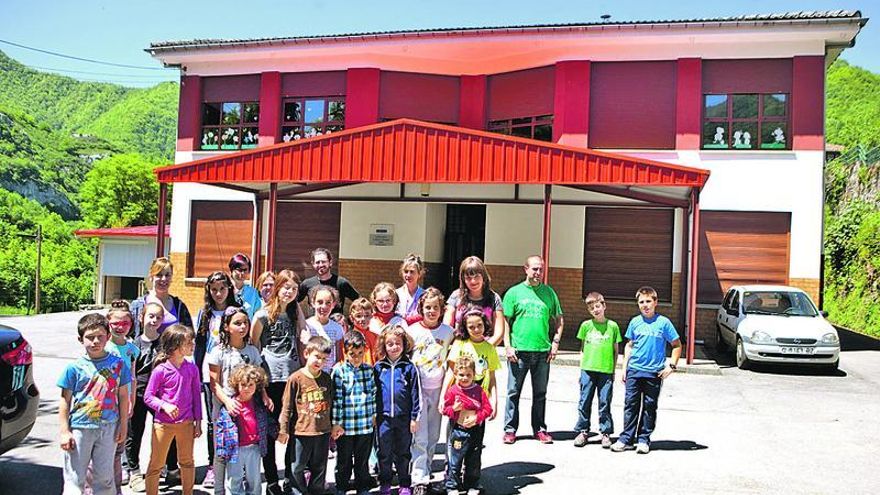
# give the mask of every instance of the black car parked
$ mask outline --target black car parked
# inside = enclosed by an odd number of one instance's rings
[[[30,344],[24,339],[19,331],[0,324],[0,455],[16,446],[28,435],[35,423],[39,404],[39,392],[34,382],[32,366],[33,356]]]

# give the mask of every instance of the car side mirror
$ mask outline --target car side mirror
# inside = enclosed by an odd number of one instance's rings
[[[824,310],[820,311],[820,313],[823,318],[827,318],[828,316],[828,311]]]
[[[727,310],[727,314],[731,316],[739,316],[739,312],[737,308],[728,308]]]

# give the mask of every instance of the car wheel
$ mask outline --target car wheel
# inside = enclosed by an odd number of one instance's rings
[[[727,345],[723,338],[720,327],[720,325],[716,324],[716,330],[715,334],[716,342],[716,350],[719,352],[723,352],[727,350]]]
[[[741,338],[737,338],[736,355],[736,363],[738,368],[745,370],[749,369],[751,365],[751,362],[746,355],[743,342]]]

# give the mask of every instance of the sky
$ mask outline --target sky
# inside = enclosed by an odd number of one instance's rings
[[[739,0],[732,2],[633,0],[446,0],[441,2],[434,0],[287,0],[213,0],[135,0],[2,0],[0,27],[0,50],[28,66],[60,73],[83,80],[113,82],[131,86],[148,86],[164,80],[177,80],[179,74],[173,69],[164,69],[144,51],[151,42],[203,38],[246,38],[332,34],[356,32],[459,27],[481,27],[528,24],[597,22],[603,14],[611,14],[611,21],[681,19],[809,10],[861,10],[863,17],[877,16],[861,30],[854,47],[844,51],[842,59],[880,74],[880,0]],[[12,46],[3,41],[77,57],[144,68],[116,67],[67,59]]]

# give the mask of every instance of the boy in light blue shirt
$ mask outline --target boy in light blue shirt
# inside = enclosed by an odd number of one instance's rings
[[[677,363],[681,354],[681,343],[678,333],[669,319],[656,313],[657,293],[653,288],[644,286],[637,291],[636,296],[640,313],[630,321],[625,336],[628,341],[625,348],[622,366],[625,386],[624,425],[621,435],[611,447],[612,452],[620,452],[632,448],[633,440],[637,438],[636,453],[647,454],[650,450],[650,436],[656,424],[657,407],[662,381],[677,369]],[[666,362],[666,343],[671,344],[672,348],[670,363]]]

